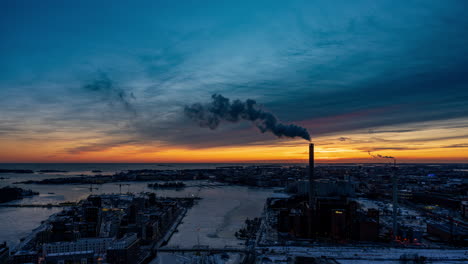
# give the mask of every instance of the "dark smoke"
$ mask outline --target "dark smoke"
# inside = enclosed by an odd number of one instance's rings
[[[235,100],[231,103],[229,99],[218,94],[214,94],[212,97],[212,102],[208,104],[204,104],[196,103],[190,106],[185,106],[184,112],[186,116],[194,120],[202,127],[208,127],[211,129],[216,129],[222,121],[226,121],[235,123],[241,120],[245,120],[253,122],[258,129],[263,133],[270,132],[279,137],[300,137],[309,141],[311,140],[309,133],[305,128],[292,124],[281,124],[273,114],[258,108],[255,100],[248,99],[244,102],[239,100]]]
[[[371,157],[376,158],[388,159],[392,159],[395,160],[395,158],[391,156],[385,156],[378,154],[374,154],[369,151],[368,152],[368,153]]]
[[[131,103],[131,99],[135,99],[133,93],[128,93],[123,89],[115,85],[109,77],[104,73],[100,73],[98,77],[90,83],[83,86],[85,90],[98,94],[112,105],[118,104],[123,106],[125,110],[132,113],[136,112],[132,104]]]

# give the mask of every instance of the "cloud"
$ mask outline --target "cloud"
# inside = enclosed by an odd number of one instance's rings
[[[462,143],[460,144],[454,144],[440,147],[443,148],[468,148],[468,143]]]
[[[121,105],[127,111],[136,114],[136,111],[134,107],[132,102],[135,98],[132,92],[128,92],[115,84],[108,76],[105,72],[100,72],[97,78],[88,83],[83,85],[83,89],[89,92],[94,96],[98,96],[109,103],[112,106]]]
[[[42,137],[46,130],[96,131],[104,138],[122,137],[131,140],[192,148],[234,145],[267,144],[281,141],[268,134],[254,133],[249,125],[238,123],[222,125],[213,131],[195,127],[183,117],[184,106],[200,102],[215,93],[242,100],[254,98],[285,123],[295,123],[307,129],[316,137],[331,135],[335,138],[357,131],[373,132],[369,139],[343,137],[337,140],[358,143],[362,141],[393,142],[391,138],[382,138],[381,133],[405,133],[428,129],[444,120],[452,121],[467,118],[468,82],[468,39],[468,19],[463,13],[467,5],[464,1],[419,3],[398,1],[362,1],[333,5],[326,1],[295,3],[273,1],[267,10],[257,3],[240,3],[240,7],[227,9],[214,2],[209,10],[202,5],[188,8],[152,8],[122,15],[112,8],[107,9],[110,21],[141,21],[139,30],[125,27],[133,23],[109,23],[106,28],[92,27],[76,36],[48,31],[54,28],[46,24],[36,28],[34,13],[24,20],[24,26],[9,34],[9,48],[0,49],[4,59],[0,64],[0,96],[1,122],[6,117],[21,121],[7,125],[14,137],[24,131],[31,131]],[[32,36],[41,36],[41,43],[23,40],[21,36]],[[60,21],[68,21],[66,15],[62,13],[49,16]],[[61,49],[52,49],[58,41],[50,36],[61,37]],[[79,29],[84,21],[80,21],[65,24]],[[92,40],[93,45],[84,45],[75,38]],[[451,136],[445,138],[464,139],[467,135]],[[424,143],[432,138],[410,139]],[[103,69],[96,77],[88,73]],[[101,19],[100,9],[96,9],[97,19]],[[457,129],[466,128],[466,124],[459,123]],[[424,121],[428,126],[413,126]],[[120,143],[111,141],[101,147]],[[8,130],[2,130],[1,135],[8,136]],[[122,31],[129,35],[122,39]],[[100,36],[105,28],[106,36]],[[5,16],[6,22],[14,23]],[[155,22],[148,27],[147,21]],[[168,11],[166,16],[160,10]]]
[[[113,148],[116,147],[124,145],[137,143],[137,141],[133,140],[111,140],[111,141],[87,144],[76,147],[65,149],[66,153],[75,155],[90,152],[98,152],[108,150]]]
[[[423,147],[419,148],[411,147],[372,147],[368,148],[360,148],[360,150],[367,152],[375,152],[379,151],[394,150],[417,150],[426,149]],[[433,146],[432,148],[434,148]]]
[[[373,129],[369,129],[368,132],[370,134],[387,133],[400,133],[413,132],[418,130],[412,129],[395,129],[383,130],[381,129],[377,130]]]

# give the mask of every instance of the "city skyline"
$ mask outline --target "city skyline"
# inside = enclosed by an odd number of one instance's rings
[[[371,158],[369,152],[397,157],[398,162],[445,163],[466,163],[468,143],[468,58],[468,18],[463,14],[468,7],[465,1],[438,2],[434,1],[344,1],[333,3],[326,1],[253,1],[230,2],[210,1],[202,4],[190,1],[175,6],[163,1],[149,1],[138,6],[121,1],[63,3],[59,1],[5,1],[0,4],[0,30],[3,36],[0,51],[0,162],[221,162],[306,162],[308,142],[297,138],[278,138],[268,133],[261,133],[249,122],[222,122],[213,130],[199,126],[184,115],[184,107],[197,103],[208,103],[213,94],[221,94],[233,100],[254,99],[262,110],[272,112],[282,123],[300,125],[308,130],[315,145],[317,162],[385,162]]]

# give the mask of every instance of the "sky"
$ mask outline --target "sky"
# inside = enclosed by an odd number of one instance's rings
[[[1,0],[0,9],[0,162],[303,162],[307,159],[308,141],[300,138],[278,137],[272,133],[259,131],[258,123],[244,120],[233,122],[222,120],[213,130],[188,117],[184,110],[194,104],[208,105],[214,93],[233,100],[255,100],[257,109],[273,114],[278,121],[288,125],[292,124],[306,128],[316,146],[317,162],[377,162],[368,153],[394,156],[400,162],[468,162],[468,2],[464,0],[330,1],[326,0],[290,1],[155,1],[52,1]]]

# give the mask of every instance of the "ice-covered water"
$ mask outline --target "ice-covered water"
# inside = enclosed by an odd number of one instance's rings
[[[193,208],[187,214],[182,223],[178,228],[179,232],[173,235],[168,245],[182,247],[196,245],[208,245],[212,247],[237,246],[243,241],[235,239],[234,233],[242,227],[246,218],[252,218],[260,215],[266,199],[271,193],[271,190],[251,189],[246,187],[232,186],[225,187],[201,190],[200,197],[204,198]]]
[[[169,245],[177,245],[183,247],[191,247],[198,244],[214,247],[228,245],[235,246],[242,242],[235,238],[234,234],[243,224],[246,218],[252,218],[260,215],[266,198],[272,193],[273,189],[263,189],[238,186],[197,187],[192,185],[209,182],[199,181],[186,182],[189,186],[181,190],[156,190],[157,196],[180,197],[198,196],[202,198],[193,208],[189,210],[178,230],[170,240]],[[0,177],[10,178],[0,180],[0,187],[8,185],[29,189],[40,192],[40,196],[35,196],[11,202],[19,204],[53,204],[68,201],[76,201],[86,198],[89,194],[110,193],[120,193],[120,187],[114,183],[92,186],[99,189],[89,190],[90,185],[35,185],[11,184],[15,182],[33,179],[36,180],[55,177],[71,176],[81,174],[91,174],[91,170],[99,169],[106,173],[111,174],[117,171],[132,169],[164,169],[187,168],[212,168],[223,165],[217,164],[206,165],[194,164],[186,164],[179,167],[172,165],[168,167],[157,166],[153,164],[106,164],[102,165],[96,164],[41,164],[21,165],[17,164],[11,165],[1,164],[0,168],[19,169],[31,169],[36,170],[45,169],[68,170],[68,173],[0,174]],[[0,208],[0,241],[7,241],[10,246],[17,244],[19,240],[51,215],[61,209],[55,208]],[[139,192],[156,191],[147,187],[147,182],[129,182],[130,186],[122,186],[121,191]]]

